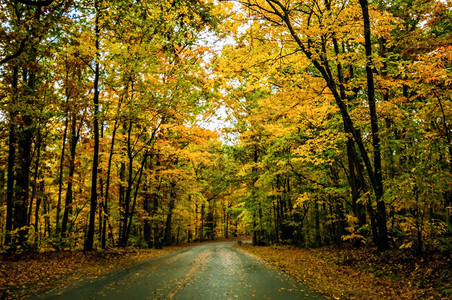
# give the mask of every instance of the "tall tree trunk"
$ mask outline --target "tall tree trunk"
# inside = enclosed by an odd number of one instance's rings
[[[349,181],[351,189],[352,205],[354,214],[358,219],[358,226],[360,227],[365,225],[365,209],[363,205],[357,202],[364,190],[363,182],[357,177],[357,173],[362,174],[363,170],[357,156],[353,139],[349,137],[346,144],[347,148],[347,154],[349,166]],[[339,88],[341,99],[347,99],[344,83],[343,67],[339,59],[340,51],[339,44],[336,37],[333,34],[333,45],[336,56],[337,56],[336,61],[337,76],[339,80]],[[347,133],[351,133],[348,127],[344,121],[344,131]],[[349,66],[350,76],[354,77],[353,66]],[[330,1],[327,1],[328,8],[330,11]],[[342,48],[343,52],[345,52],[345,46],[343,43]]]
[[[68,236],[68,223],[69,217],[72,213],[73,186],[73,179],[75,171],[75,167],[76,147],[78,142],[79,136],[79,132],[81,125],[81,123],[78,132],[77,129],[76,118],[75,113],[72,117],[71,126],[71,134],[70,151],[69,166],[69,170],[67,182],[67,186],[65,198],[65,202],[63,218],[62,223],[61,235],[63,238]]]
[[[105,215],[104,215],[102,231],[101,244],[102,249],[106,249],[106,231],[107,225],[109,221],[109,195],[111,171],[112,160],[114,152],[114,148],[117,126],[117,121],[115,121],[115,123],[112,135],[109,155],[107,168],[106,173],[106,182],[103,203],[103,210]]]
[[[150,218],[154,216],[153,215],[151,209],[151,195],[149,191],[147,183],[143,186],[144,197],[143,204],[143,209],[145,213],[145,216],[143,228],[143,237],[149,248],[152,248],[151,231],[152,227]]]
[[[195,211],[195,218],[194,222],[195,230],[194,236],[195,238],[195,242],[198,239],[199,235],[198,218],[198,204],[196,203],[194,203]]]
[[[40,231],[38,225],[39,227],[39,211],[42,199],[44,196],[45,181],[43,180],[41,180],[39,186],[39,191],[36,202],[35,211],[35,216],[34,225],[36,233],[35,239],[35,243],[38,244],[39,242]]]
[[[154,238],[153,247],[156,249],[161,249],[162,247],[160,235],[159,224],[159,223],[156,217],[153,221],[154,229],[154,234],[153,232]],[[154,194],[153,197],[153,209],[154,215],[157,214],[159,205],[158,196]]]
[[[11,243],[11,237],[10,233],[13,228],[13,218],[14,208],[13,210],[14,202],[14,186],[15,178],[14,169],[16,153],[16,117],[17,113],[14,108],[10,113],[9,128],[8,151],[7,181],[7,209],[5,230],[6,230],[5,240],[5,244],[8,245]],[[13,67],[12,88],[12,103],[11,107],[15,107],[17,102],[18,94],[18,67]]]
[[[351,189],[352,205],[354,215],[358,220],[358,227],[364,226],[366,222],[365,211],[365,207],[360,203],[358,201],[364,191],[364,180],[360,180],[357,174],[363,174],[363,169],[356,154],[355,145],[353,139],[349,137],[346,144],[347,154],[349,166],[349,181]],[[337,75],[339,82],[339,88],[341,99],[347,99],[344,83],[343,66],[338,58],[340,54],[339,44],[334,34],[332,40],[335,53],[337,57],[336,60]],[[348,127],[344,120],[344,129],[346,133],[351,133]],[[349,69],[351,78],[354,76],[353,66],[350,66]],[[330,1],[326,1],[329,11],[330,9]],[[345,45],[342,43],[342,49],[345,53]]]
[[[62,199],[63,179],[63,175],[65,155],[66,141],[67,137],[68,121],[69,123],[68,117],[69,119],[68,112],[68,108],[66,108],[66,112],[64,130],[63,135],[61,155],[60,160],[58,180],[58,198],[57,202],[56,223],[56,234],[59,234],[60,230],[60,226],[59,225],[60,221],[61,203]],[[68,106],[69,97],[68,94],[68,89],[66,89],[66,106]],[[66,71],[66,76],[66,80],[68,80],[68,71]],[[66,70],[67,70],[67,64],[66,66]]]
[[[366,71],[368,95],[368,101],[371,124],[374,161],[375,189],[375,193],[377,204],[377,215],[378,237],[378,242],[377,246],[380,251],[383,251],[389,249],[389,243],[387,231],[386,216],[386,210],[384,201],[382,198],[384,193],[383,184],[381,160],[380,141],[379,135],[378,120],[376,109],[375,96],[375,91],[373,75],[372,48],[371,39],[370,20],[367,0],[359,0],[362,9],[364,28],[365,47],[366,59]]]
[[[119,177],[120,181],[119,186],[119,208],[120,206],[119,228],[118,245],[120,245],[120,243],[123,233],[124,225],[124,221],[125,215],[124,217],[125,205],[125,188],[123,184],[121,183],[125,181],[125,175],[126,169],[124,161],[121,160],[120,166]]]
[[[176,183],[171,181],[170,185],[169,198],[170,196],[168,208],[168,213],[166,221],[165,234],[165,236],[164,241],[165,245],[171,245],[172,243],[172,218],[173,210],[175,206],[176,190],[175,191]]]
[[[339,246],[342,242],[342,236],[346,234],[346,219],[344,213],[344,209],[343,204],[338,197],[334,197],[334,202],[336,203],[335,207],[338,221],[337,219],[337,238],[336,242]]]
[[[127,233],[128,222],[130,210],[130,204],[131,196],[133,185],[133,166],[134,154],[132,153],[131,136],[132,127],[133,125],[131,121],[129,121],[129,126],[127,132],[127,155],[128,159],[127,176],[127,187],[125,192],[125,196],[123,205],[124,209],[124,213],[122,219],[122,228],[121,232],[122,234],[120,238],[120,246],[125,248],[125,244]]]
[[[27,219],[30,180],[30,168],[32,160],[32,154],[31,152],[33,140],[35,133],[31,108],[27,106],[32,104],[35,92],[36,80],[36,75],[33,71],[28,75],[24,70],[24,81],[27,82],[27,87],[28,91],[21,115],[20,128],[18,132],[18,167],[16,171],[16,191],[14,207],[14,228],[18,229],[18,241],[21,245],[26,239],[26,235],[28,231],[26,227],[28,218]],[[34,58],[36,49],[35,51],[34,47],[31,51]]]
[[[41,149],[42,139],[41,132],[42,131],[38,130],[37,137],[36,146],[35,146],[37,154],[36,156],[34,169],[33,180],[32,190],[27,216],[28,217],[27,222],[27,226],[31,226],[31,216],[33,215],[32,211],[33,205],[33,201],[36,195],[38,177],[39,175],[39,169],[41,154]]]
[[[449,157],[449,172],[451,172],[452,174],[452,139],[450,135],[450,130],[448,125],[447,124],[446,117],[444,109],[441,98],[434,91],[434,94],[438,101],[439,106],[441,111],[442,119],[442,123],[444,130],[448,147]],[[444,200],[445,198],[444,204],[446,219],[446,221],[451,228],[452,226],[452,213],[451,209],[452,205],[452,190],[450,187],[444,194]]]
[[[118,128],[119,120],[119,114],[121,106],[121,101],[118,101],[117,113],[117,117],[114,124],[113,129],[111,140],[106,176],[106,183],[104,197],[103,208],[105,215],[103,221],[104,221],[101,241],[101,245],[102,249],[106,249],[106,228],[109,221],[109,196],[111,168],[114,153],[114,149],[116,138],[116,133]]]
[[[204,241],[204,229],[205,211],[205,205],[203,204],[201,204],[200,211],[200,220],[201,222],[199,230],[199,239],[201,242]]]
[[[314,200],[314,216],[315,234],[315,242],[314,240],[315,247],[320,247],[321,245],[320,223],[320,214],[319,205],[317,197]]]
[[[125,235],[124,234],[124,239],[122,243],[125,248],[127,245],[128,238],[130,234],[135,209],[140,185],[142,178],[143,171],[147,158],[147,152],[144,156],[139,172],[139,175],[136,183],[132,207],[129,214],[129,220],[126,219],[126,223],[127,225]]]
[[[275,235],[274,240],[277,243],[275,244],[279,244],[279,232],[278,219],[278,215],[277,202],[273,200],[272,203],[273,212],[274,226]]]
[[[100,14],[97,0],[94,3],[96,12],[95,21],[95,34],[96,42],[95,40],[96,53],[94,88],[94,95],[93,104],[94,108],[93,117],[94,145],[93,156],[92,173],[91,188],[90,211],[88,231],[84,247],[85,252],[93,250],[94,242],[95,218],[97,203],[97,179],[98,173],[99,151],[99,79],[100,75],[99,64],[99,36],[100,32],[99,23],[99,14]]]
[[[103,223],[104,207],[103,203],[104,197],[104,184],[102,175],[103,169],[104,168],[100,168],[99,171],[99,183],[100,199],[98,207],[98,237],[101,244],[102,246],[102,239],[103,227],[104,221]],[[100,126],[100,138],[103,139],[104,135],[104,122],[102,119]]]
[[[47,197],[44,196],[43,198],[44,202],[43,204],[44,212],[43,210],[44,218],[44,237],[45,237],[47,233],[47,236],[49,238],[53,237],[52,236],[50,218],[49,214],[50,212],[50,202]]]

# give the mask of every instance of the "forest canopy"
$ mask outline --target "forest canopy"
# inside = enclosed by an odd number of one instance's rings
[[[252,234],[254,245],[287,244],[310,248],[333,244],[374,245],[381,251],[391,248],[411,249],[419,253],[429,250],[452,251],[452,102],[452,13],[450,0],[310,0],[306,1],[272,0],[217,1],[209,0],[140,1],[78,0],[0,0],[0,253],[81,249],[88,251],[113,247],[157,248],[178,243]]]

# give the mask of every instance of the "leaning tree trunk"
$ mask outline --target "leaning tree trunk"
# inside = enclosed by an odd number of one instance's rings
[[[378,250],[384,250],[389,247],[387,234],[386,221],[385,205],[382,199],[383,193],[381,166],[380,146],[378,134],[378,126],[376,115],[372,71],[370,61],[371,55],[370,30],[370,26],[367,0],[360,0],[364,17],[366,57],[368,58],[368,63],[366,67],[366,71],[368,75],[368,89],[371,94],[368,100],[370,109],[373,141],[374,148],[375,153],[374,157],[375,171],[372,164],[367,150],[359,132],[355,127],[353,122],[348,112],[346,101],[340,94],[337,87],[337,82],[333,75],[328,58],[325,53],[315,51],[313,52],[309,44],[304,43],[294,26],[289,9],[282,2],[275,0],[267,0],[266,2],[270,8],[264,8],[255,4],[249,5],[249,7],[254,9],[259,8],[274,14],[280,18],[282,22],[286,25],[289,32],[300,49],[312,63],[324,79],[328,88],[331,92],[340,111],[346,130],[351,133],[357,145],[360,152],[371,183],[377,199],[377,203],[379,236],[377,240]]]

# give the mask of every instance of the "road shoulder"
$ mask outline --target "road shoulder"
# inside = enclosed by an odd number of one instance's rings
[[[388,276],[383,276],[374,273],[370,273],[358,268],[343,265],[336,260],[331,259],[333,250],[328,253],[323,249],[304,249],[287,246],[274,246],[256,247],[249,244],[244,244],[235,246],[240,250],[251,254],[269,263],[295,278],[312,289],[332,299],[375,299],[379,300],[388,299],[410,299],[427,298],[431,295],[436,295],[436,298],[443,298],[437,291],[430,289],[421,289],[406,280],[398,278],[392,279]]]

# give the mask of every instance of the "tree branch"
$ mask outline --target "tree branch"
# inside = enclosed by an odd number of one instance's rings
[[[24,51],[25,45],[25,39],[21,41],[19,48],[14,54],[6,56],[5,58],[0,61],[0,66],[6,63],[11,60],[16,58]]]
[[[35,1],[25,0],[16,0],[16,1],[25,5],[36,6],[41,7],[48,6],[52,4],[54,0]]]

